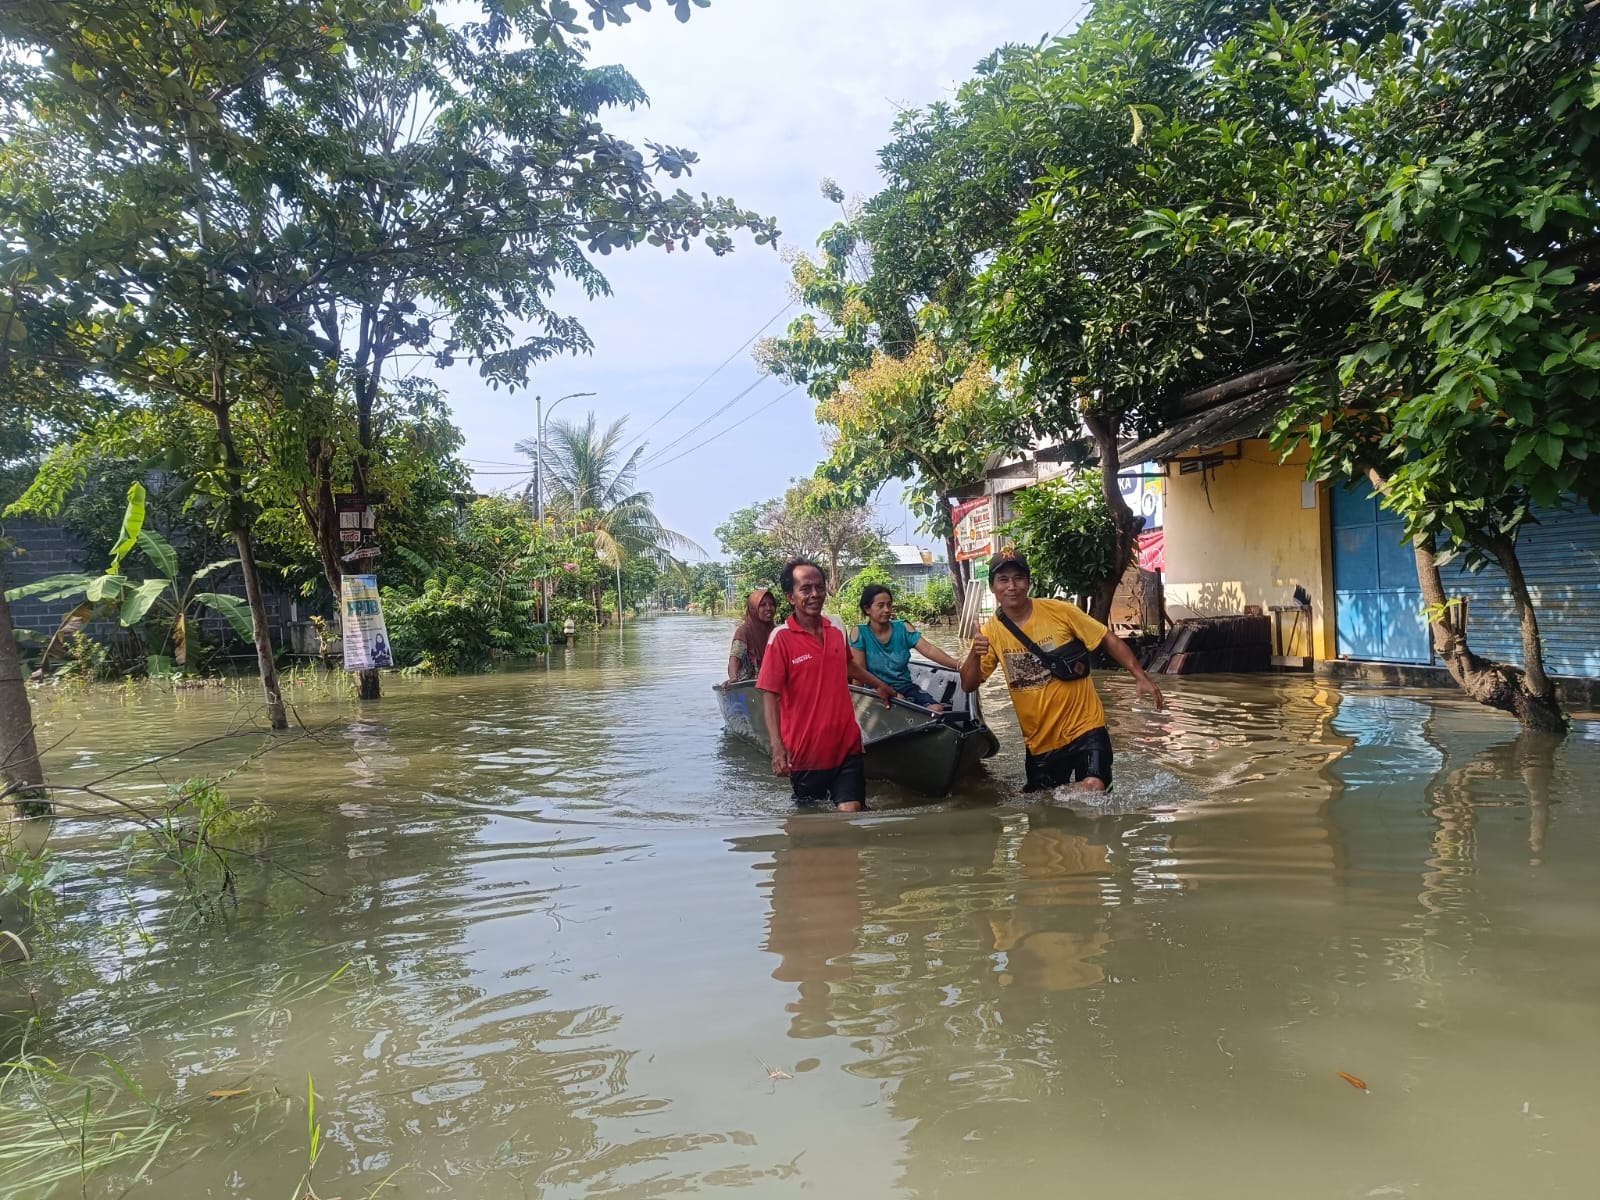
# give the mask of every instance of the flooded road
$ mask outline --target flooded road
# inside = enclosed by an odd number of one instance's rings
[[[662,616],[556,653],[548,666],[490,676],[391,682],[377,707],[298,688],[299,718],[317,734],[267,753],[226,784],[231,795],[273,809],[227,925],[196,925],[167,879],[141,883],[142,937],[41,965],[0,985],[0,1058],[33,1013],[30,1050],[66,1062],[93,1051],[115,1058],[178,1124],[142,1183],[115,1172],[89,1180],[82,1195],[290,1199],[306,1176],[318,1197],[830,1196],[969,1200],[1066,1194],[1211,1198],[1594,1196],[1593,1120],[1600,1094],[1600,726],[1590,722],[1556,745],[1450,697],[1332,688],[1298,676],[1175,679],[1166,714],[1133,707],[1126,680],[1100,676],[1118,750],[1115,807],[1103,813],[1021,801],[1021,743],[1002,692],[984,695],[1005,750],[948,802],[926,806],[878,788],[872,815],[795,814],[761,755],[721,735],[710,685],[725,664],[729,622]],[[84,781],[238,727],[243,698],[110,691],[42,696],[39,715],[56,782]],[[227,738],[115,782],[131,800],[186,777],[229,769],[264,740]],[[53,843],[59,857],[112,862],[123,830],[64,819]],[[117,902],[79,893],[80,926],[118,923]]]

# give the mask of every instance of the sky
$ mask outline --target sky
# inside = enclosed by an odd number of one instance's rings
[[[623,64],[650,95],[650,108],[606,116],[607,127],[620,136],[688,147],[701,156],[686,190],[726,196],[777,221],[785,244],[809,251],[841,212],[819,193],[820,180],[831,177],[849,194],[871,195],[882,186],[876,159],[898,112],[952,97],[980,59],[1007,42],[1034,42],[1073,23],[1086,5],[1071,0],[717,0],[680,24],[664,3],[626,25],[592,35],[591,62]],[[771,247],[756,247],[745,237],[734,254],[718,258],[701,246],[670,254],[647,247],[601,259],[614,295],[590,304],[575,288],[557,291],[557,306],[581,319],[594,341],[594,353],[540,364],[526,389],[493,391],[467,366],[441,373],[481,492],[524,486],[527,468],[513,444],[534,434],[535,394],[549,401],[572,392],[596,393],[561,403],[555,417],[581,420],[590,409],[603,424],[627,416],[630,434],[649,428],[641,486],[652,493],[662,523],[720,557],[714,530],[733,510],[782,493],[790,479],[810,475],[825,454],[811,399],[760,373],[743,344],[774,316],[762,337],[778,333],[799,311],[789,307],[788,269]],[[892,541],[937,546],[899,503],[899,489],[891,484],[880,497],[878,515]],[[725,435],[695,447],[771,401],[773,406]],[[698,386],[675,411],[652,424]]]

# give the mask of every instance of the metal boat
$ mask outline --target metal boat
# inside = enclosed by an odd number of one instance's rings
[[[898,698],[886,705],[871,689],[851,687],[858,721],[861,725],[868,777],[888,780],[931,798],[949,794],[958,778],[974,769],[981,760],[997,753],[999,741],[982,721],[977,695],[962,692],[957,672],[930,662],[912,661],[911,672],[915,683],[947,706],[948,711],[938,713]],[[726,730],[770,754],[772,744],[766,727],[762,698],[753,681],[714,685]]]

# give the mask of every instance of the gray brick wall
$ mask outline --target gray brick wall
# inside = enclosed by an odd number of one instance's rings
[[[104,568],[107,555],[103,549],[93,551],[60,526],[33,520],[8,520],[3,531],[10,545],[5,551],[5,590],[64,573],[94,573]],[[49,636],[75,604],[70,600],[47,602],[31,597],[12,602],[11,611],[14,627]],[[265,599],[274,646],[286,645],[292,598],[269,589]],[[203,589],[243,597],[243,583],[236,568],[208,579]],[[207,616],[201,624],[209,640],[224,639],[232,644],[238,641],[230,625],[220,617]],[[110,642],[119,633],[115,623],[99,622],[89,628],[90,636]],[[240,643],[229,646],[231,653],[244,653],[248,648]]]

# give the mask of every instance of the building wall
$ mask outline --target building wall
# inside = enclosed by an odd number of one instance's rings
[[[5,556],[4,577],[7,590],[60,574],[77,573],[96,574],[105,569],[106,551],[92,549],[57,524],[27,519],[7,520],[4,533],[11,546],[0,551]],[[29,597],[10,603],[13,625],[44,643],[79,600],[43,601]],[[270,631],[275,644],[284,644],[293,614],[294,597],[269,588],[263,593]],[[204,589],[242,597],[245,590],[236,567],[209,578]],[[229,642],[238,642],[230,624],[220,615],[206,614],[199,623],[207,636]],[[102,621],[92,624],[83,632],[97,640],[110,641],[119,634],[115,622]],[[135,565],[134,578],[142,578],[146,564],[141,560]],[[243,646],[233,645],[236,657],[246,654]]]
[[[1206,472],[1181,473],[1177,463],[1167,464],[1165,511],[1165,590],[1168,613],[1174,618],[1240,613],[1246,605],[1292,605],[1295,585],[1303,586],[1313,599],[1309,647],[1303,631],[1285,651],[1326,660],[1334,657],[1329,497],[1324,489],[1304,485],[1304,450],[1283,464],[1267,442],[1257,439],[1216,450],[1225,459]]]

